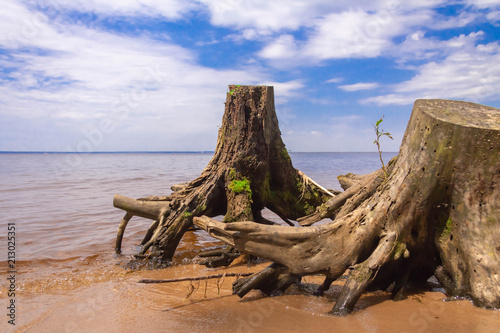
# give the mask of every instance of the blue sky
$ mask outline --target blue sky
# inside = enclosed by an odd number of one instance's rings
[[[0,0],[0,151],[214,151],[228,84],[265,84],[274,86],[277,112],[284,142],[291,151],[376,151],[372,124],[385,114],[383,129],[392,133],[395,140],[383,139],[382,145],[385,151],[397,151],[415,100],[419,98],[440,98],[466,100],[500,108],[500,0],[423,1],[373,0],[369,1],[293,0],[110,0],[106,1],[42,0]]]

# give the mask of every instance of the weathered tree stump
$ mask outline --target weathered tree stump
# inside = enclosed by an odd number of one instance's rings
[[[298,220],[301,225],[307,226],[325,218],[331,218],[333,222],[308,228],[263,225],[250,222],[228,223],[224,224],[204,216],[195,218],[194,223],[216,237],[240,250],[271,260],[291,275],[298,276],[321,273],[327,276],[318,293],[324,291],[350,267],[349,277],[331,313],[342,316],[350,312],[365,289],[384,289],[394,282],[393,297],[400,298],[402,289],[409,283],[423,284],[434,273],[449,295],[468,297],[478,306],[500,308],[500,110],[472,103],[444,100],[416,100],[398,156],[388,164],[386,180],[381,169],[367,176],[343,178],[346,190],[319,207],[313,213]],[[252,289],[261,289],[271,294],[270,286],[277,286],[274,266],[258,277],[259,283],[250,277],[235,285],[236,291]]]
[[[150,251],[148,258],[160,258],[165,262],[171,259],[183,235],[192,225],[193,216],[213,216],[224,215],[224,222],[251,221],[266,224],[274,223],[263,218],[261,212],[264,208],[268,208],[290,224],[289,219],[294,219],[314,212],[315,208],[333,196],[330,192],[317,184],[304,174],[294,168],[287,150],[282,141],[275,110],[273,87],[267,86],[237,86],[231,85],[225,105],[225,111],[219,132],[216,150],[212,159],[199,177],[190,182],[173,186],[173,195],[162,197],[150,197],[137,200],[116,195],[114,199],[114,206],[127,212],[120,224],[116,242],[116,252],[121,253],[121,243],[126,226],[131,217],[135,215],[154,220],[141,243],[142,249],[137,256],[143,256]],[[233,257],[229,248],[224,258],[218,256],[209,264],[216,265],[229,264]]]

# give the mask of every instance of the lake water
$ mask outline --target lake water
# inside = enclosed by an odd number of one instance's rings
[[[166,195],[171,193],[170,186],[197,178],[211,158],[213,153],[102,153],[96,154],[0,154],[0,218],[2,225],[0,240],[6,240],[7,223],[16,223],[18,242],[16,257],[20,262],[42,260],[60,260],[112,251],[118,224],[124,212],[111,206],[114,193],[134,198],[144,197],[150,195]],[[294,166],[325,187],[340,190],[336,177],[349,172],[364,174],[380,168],[378,153],[291,153]],[[126,233],[126,239],[145,231],[149,222],[135,217],[130,223]],[[396,154],[386,153],[384,157],[386,162]],[[6,261],[6,256],[1,256],[0,262]]]

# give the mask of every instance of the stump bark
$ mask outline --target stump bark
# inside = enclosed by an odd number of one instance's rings
[[[283,290],[288,285],[278,283],[286,271],[286,278],[322,273],[327,277],[317,293],[323,292],[349,268],[351,272],[331,313],[337,315],[344,315],[350,312],[363,292],[368,289],[385,289],[393,284],[393,298],[399,299],[408,283],[422,284],[434,273],[450,296],[469,297],[478,306],[500,308],[500,110],[472,103],[446,100],[416,100],[398,156],[388,164],[386,180],[382,169],[361,177],[350,176],[341,178],[345,191],[318,207],[314,213],[300,218],[299,222],[303,227],[271,226],[249,222],[221,223],[204,216],[195,218],[194,223],[215,237],[238,249],[274,261],[273,265],[254,278],[250,277],[235,284],[235,294],[252,289],[260,289],[269,294]],[[332,218],[331,222],[317,226],[309,226],[325,218]]]
[[[289,154],[282,140],[275,109],[273,86],[241,86],[231,85],[227,94],[224,113],[214,156],[198,178],[186,183],[172,186],[174,193],[168,196],[133,199],[118,195],[114,199],[114,206],[127,211],[120,225],[116,242],[116,252],[121,254],[121,244],[127,224],[133,215],[149,218],[154,221],[146,232],[138,258],[147,254],[149,258],[158,258],[167,263],[172,257],[183,235],[192,225],[193,217],[204,215],[210,217],[224,215],[224,222],[251,221],[264,224],[274,224],[262,217],[261,211],[266,207],[282,218],[286,223],[291,224],[290,220],[312,213],[316,208],[334,195],[320,186],[303,173],[293,167]],[[234,252],[229,248],[225,257],[218,256],[212,263],[229,264]]]

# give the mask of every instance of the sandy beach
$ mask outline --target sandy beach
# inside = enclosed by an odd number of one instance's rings
[[[54,273],[35,283],[23,286],[24,290],[20,299],[16,327],[6,327],[5,332],[224,332],[413,332],[500,332],[500,311],[480,309],[465,300],[443,302],[445,295],[439,292],[423,291],[411,294],[403,301],[395,302],[389,299],[388,293],[382,292],[366,293],[359,301],[354,313],[342,318],[326,315],[340,291],[344,280],[335,283],[323,297],[314,297],[312,292],[322,280],[320,276],[306,277],[300,286],[291,286],[284,296],[266,297],[256,290],[242,299],[231,293],[231,285],[235,277],[204,281],[151,284],[137,283],[142,278],[162,279],[209,275],[227,272],[243,273],[259,271],[269,263],[262,263],[249,267],[245,264],[225,269],[210,269],[194,264],[181,265],[158,270],[145,270],[133,271],[117,266],[100,269],[101,261],[98,257],[88,258],[87,267]],[[52,279],[52,286],[46,285]]]

